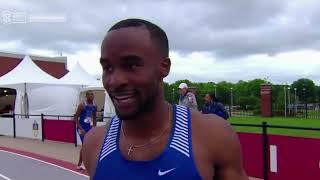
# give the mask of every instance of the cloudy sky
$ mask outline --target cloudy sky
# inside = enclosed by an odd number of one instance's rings
[[[149,20],[161,26],[167,33],[170,45],[170,56],[172,60],[172,73],[164,80],[171,82],[181,79],[187,79],[199,82],[214,81],[212,82],[246,80],[269,77],[270,81],[274,83],[289,83],[300,78],[310,78],[320,85],[320,0],[314,0],[162,0],[119,0],[71,1],[62,0],[50,1],[30,0],[26,1],[12,0],[8,1],[0,0],[0,51],[6,51],[33,54],[47,56],[57,56],[61,53],[68,58],[68,67],[72,68],[77,61],[91,74],[98,75],[102,72],[98,60],[100,55],[99,47],[105,33],[111,25],[124,18],[141,18]],[[15,19],[4,19],[4,15],[9,14],[15,14]],[[21,17],[26,17],[24,22],[21,22]]]

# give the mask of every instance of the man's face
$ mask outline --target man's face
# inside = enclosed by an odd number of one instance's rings
[[[207,93],[204,99],[205,103],[209,103],[211,100],[210,94],[209,96]]]
[[[93,101],[94,97],[94,96],[93,92],[87,92],[86,95],[87,101]]]
[[[129,27],[111,31],[110,31],[105,38],[101,48],[101,64],[103,69],[103,73],[102,77],[104,86],[113,101],[117,114],[123,120],[134,118],[141,113],[151,111],[153,108],[155,97],[157,97],[161,88],[162,78],[160,71],[161,71],[161,62],[163,58],[151,39],[148,30],[142,27]]]
[[[181,95],[185,95],[187,92],[187,88],[181,88],[183,89],[179,89],[179,94]]]

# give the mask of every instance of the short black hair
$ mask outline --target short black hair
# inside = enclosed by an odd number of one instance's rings
[[[209,92],[208,95],[209,95],[211,99],[215,99],[216,98],[214,93],[213,92]]]
[[[86,96],[90,95],[89,94],[89,93],[93,93],[93,91],[91,90],[87,90],[86,92]]]
[[[209,92],[208,94],[211,98],[213,100],[216,102],[221,102],[216,96],[216,94],[212,92]]]
[[[160,50],[164,57],[168,57],[169,55],[169,45],[167,36],[165,32],[158,26],[148,21],[141,19],[126,19],[120,21],[111,27],[108,31],[108,32],[119,29],[129,27],[138,27],[142,26],[146,27],[150,34],[152,40],[153,40]]]

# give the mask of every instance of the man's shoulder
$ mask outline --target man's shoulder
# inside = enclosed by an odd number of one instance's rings
[[[96,148],[100,148],[102,144],[105,137],[106,131],[106,127],[104,126],[97,126],[92,128],[91,128],[89,132],[87,133],[86,133],[83,145],[84,151],[85,149],[87,155],[92,154],[92,152],[96,151]]]
[[[220,107],[224,107],[223,103],[219,102],[214,103],[216,104],[216,106]]]
[[[104,126],[98,126],[94,127],[87,133],[85,137],[84,146],[86,146],[90,147],[98,145],[103,141],[106,131],[106,127]]]
[[[84,108],[85,106],[84,102],[80,102],[78,106],[80,108]]]
[[[84,104],[83,103],[79,103],[77,107],[77,109],[75,115],[79,115],[79,117],[81,113],[82,113],[84,109]]]
[[[224,119],[214,114],[203,114],[199,112],[195,111],[192,111],[192,123],[195,123],[197,126],[202,127],[207,130],[208,135],[212,135],[219,136],[219,134],[224,133],[231,133],[232,129],[232,128],[229,122],[224,120]]]
[[[223,153],[224,149],[229,148],[225,146],[227,146],[231,143],[231,144],[235,141],[237,141],[237,137],[233,129],[229,123],[230,122],[226,121],[222,118],[214,114],[204,114],[194,111],[192,111],[191,121],[192,125],[193,134],[195,135],[197,140],[205,147],[213,154],[219,155],[219,154]],[[207,140],[210,139],[210,141]]]
[[[226,175],[222,177],[230,177],[227,179],[247,179],[242,167],[241,145],[237,135],[228,122],[217,116],[213,114],[201,114],[193,112],[192,118],[192,129],[193,131],[192,136],[194,145],[198,147],[198,154],[195,156],[201,157],[200,153],[204,154],[201,160],[209,160],[213,167],[218,167],[217,171]]]
[[[94,177],[92,176],[94,175],[98,159],[99,154],[103,143],[106,131],[106,130],[105,126],[99,126],[91,129],[85,136],[84,143],[82,149],[82,154],[84,163],[88,173],[89,173],[90,177]]]
[[[113,118],[106,120],[106,124],[101,126],[96,126],[91,129],[86,135],[86,138],[89,140],[96,140],[102,138],[104,139],[105,135],[108,130],[111,123],[111,119],[115,118],[114,116]]]

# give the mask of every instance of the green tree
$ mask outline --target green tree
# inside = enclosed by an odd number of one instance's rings
[[[241,109],[245,109],[249,107],[256,110],[260,109],[260,100],[259,102],[260,96],[260,90],[261,84],[266,83],[266,81],[261,79],[253,79],[255,80],[245,81],[241,80],[234,85],[234,99],[235,105],[240,105]]]
[[[274,111],[283,111],[284,107],[284,89],[283,89],[284,87],[280,85],[272,85],[272,101],[273,107],[272,107]]]
[[[273,114],[276,115],[283,115],[284,113],[284,109],[285,105],[284,100],[284,88],[286,88],[282,85],[272,85],[272,106]]]
[[[308,103],[315,102],[316,88],[316,87],[313,81],[309,79],[298,79],[298,80],[293,82],[291,86],[292,89],[297,88],[297,95],[300,102],[304,102],[304,95],[305,93],[306,97]]]
[[[254,79],[249,81],[245,81],[241,80],[236,83],[231,83],[226,81],[222,81],[218,83],[210,82],[192,82],[186,79],[184,80],[179,80],[171,84],[167,83],[164,83],[164,95],[166,100],[171,103],[178,103],[179,98],[178,87],[180,83],[184,82],[188,84],[188,86],[196,89],[196,94],[199,110],[203,106],[204,102],[204,95],[210,92],[214,93],[216,88],[217,96],[218,100],[224,104],[229,105],[231,96],[231,88],[233,88],[233,105],[240,105],[241,109],[245,109],[260,110],[260,92],[261,84],[266,83],[266,81],[261,79]],[[308,79],[300,79],[291,84],[290,91],[288,91],[288,86],[273,84],[272,87],[272,103],[274,111],[279,111],[279,113],[283,113],[284,109],[284,88],[286,88],[287,102],[288,104],[288,97],[290,97],[292,103],[294,103],[294,88],[297,88],[297,95],[300,102],[303,102],[303,88],[307,89],[305,90],[308,102],[320,102],[320,87],[315,85],[313,81]]]
[[[259,107],[258,107],[260,102],[259,98],[252,96],[241,96],[238,101],[239,101],[240,108],[243,110],[252,110],[259,109]]]
[[[224,81],[220,81],[222,82],[217,83],[217,95],[218,93],[217,98],[224,104],[228,104],[229,106],[231,99],[230,101],[231,91],[231,87],[233,87],[233,84],[229,82]]]
[[[165,82],[163,83],[164,93],[165,100],[169,102],[170,103],[174,102],[173,101],[173,93],[171,89],[172,89],[169,83]]]
[[[248,82],[248,90],[250,95],[256,97],[260,98],[260,90],[261,84],[267,83],[265,82],[267,81],[260,79],[255,79]]]

